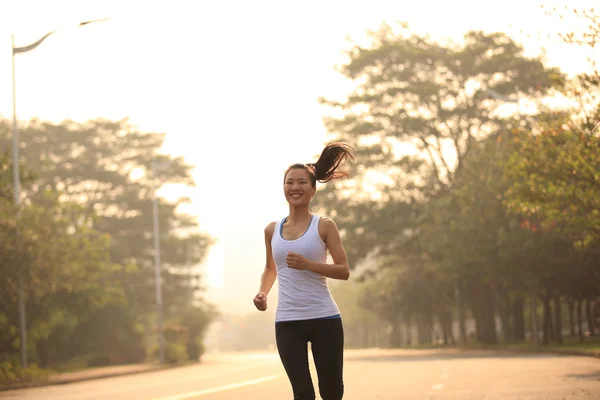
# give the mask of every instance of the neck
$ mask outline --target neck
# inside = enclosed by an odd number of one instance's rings
[[[289,212],[288,221],[293,224],[293,223],[301,221],[304,221],[310,218],[311,216],[308,205],[299,207],[291,206],[289,208]]]

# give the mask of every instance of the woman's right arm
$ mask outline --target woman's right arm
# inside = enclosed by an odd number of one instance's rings
[[[261,278],[261,282],[259,292],[254,299],[254,303],[257,308],[262,311],[265,311],[267,307],[267,296],[273,285],[277,276],[277,272],[275,263],[272,254],[271,240],[275,229],[276,223],[272,222],[264,229],[265,236],[266,258],[266,264]]]

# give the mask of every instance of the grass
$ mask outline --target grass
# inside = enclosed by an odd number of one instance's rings
[[[459,346],[455,345],[434,345],[430,344],[422,345],[415,345],[408,347],[411,349],[432,349],[449,348],[472,349],[506,350],[525,351],[554,352],[577,353],[585,355],[594,355],[600,357],[600,335],[590,337],[586,337],[583,343],[579,342],[578,337],[563,336],[563,344],[559,345],[554,343],[549,345],[542,345],[540,340],[539,348],[536,350],[531,342],[527,341],[502,343],[496,344],[487,344],[471,343]]]
[[[539,347],[537,350],[542,352],[546,351],[551,352],[580,353],[580,354],[600,356],[600,336],[594,336],[590,337],[586,337],[583,343],[579,342],[578,338],[568,337],[563,337],[563,344],[561,345],[554,343],[547,345],[541,344],[541,338]],[[460,347],[467,348],[476,348],[503,349],[525,351],[537,351],[531,342],[513,342],[511,343],[502,343],[494,345],[485,345],[471,344]]]
[[[583,343],[579,342],[576,338],[566,338],[562,346],[554,344],[546,347],[550,349],[555,349],[578,350],[585,351],[600,352],[600,336],[594,336],[592,337],[587,337]]]

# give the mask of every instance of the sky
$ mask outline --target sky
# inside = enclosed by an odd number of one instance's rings
[[[193,200],[187,211],[198,216],[200,227],[219,240],[202,266],[208,298],[225,310],[251,310],[265,261],[263,228],[270,222],[287,216],[287,207],[282,191],[282,175],[289,164],[313,162],[327,140],[322,120],[327,111],[318,104],[318,97],[343,98],[353,86],[335,70],[344,60],[343,51],[348,45],[348,37],[360,41],[368,29],[377,29],[382,22],[406,21],[414,33],[458,39],[468,30],[503,31],[523,43],[528,54],[535,55],[545,46],[548,63],[574,75],[586,67],[586,52],[555,40],[536,39],[537,32],[555,32],[558,19],[545,16],[539,6],[543,1],[506,0],[501,2],[460,0],[452,1],[321,1],[285,2],[273,0],[177,1],[88,0],[66,1],[3,0],[0,21],[0,117],[12,118],[11,75],[11,34],[15,34],[15,46],[27,46],[49,31],[59,29],[34,51],[16,56],[17,119],[37,118],[57,122],[66,119],[82,121],[100,117],[114,120],[126,118],[142,131],[167,133],[163,152],[182,157],[193,166],[197,186],[185,192]],[[574,7],[592,7],[595,1],[551,1],[544,1],[545,7],[568,4]],[[76,27],[79,21],[110,17],[110,21]],[[172,199],[182,192],[162,190],[161,195]],[[581,23],[575,18],[569,18],[563,26]]]

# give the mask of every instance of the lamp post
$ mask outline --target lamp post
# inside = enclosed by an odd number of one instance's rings
[[[158,209],[158,203],[156,193],[157,185],[155,181],[153,185],[152,193],[153,209],[153,228],[154,250],[155,274],[156,303],[157,309],[157,328],[158,334],[157,336],[159,348],[159,356],[160,364],[164,364],[164,346],[163,323],[163,304],[162,299],[161,276],[160,240],[159,216]],[[157,163],[153,158],[151,165],[152,178],[156,180],[156,175],[158,171],[167,167],[171,163]]]
[[[14,35],[11,36],[12,52],[12,91],[13,113],[13,128],[12,147],[13,169],[13,187],[14,203],[17,209],[17,220],[19,219],[20,213],[19,207],[20,199],[20,182],[19,159],[19,135],[17,123],[16,100],[15,58],[16,54],[29,52],[36,48],[47,38],[57,31],[56,30],[47,33],[38,40],[30,45],[19,47],[15,47]],[[26,314],[24,284],[22,274],[19,274],[18,291],[19,315],[20,347],[21,345],[21,366],[26,369],[28,363],[27,352]],[[109,19],[100,19],[81,22],[77,26],[83,26],[91,23],[105,21]],[[17,222],[17,241],[19,236],[18,230],[19,226]]]

